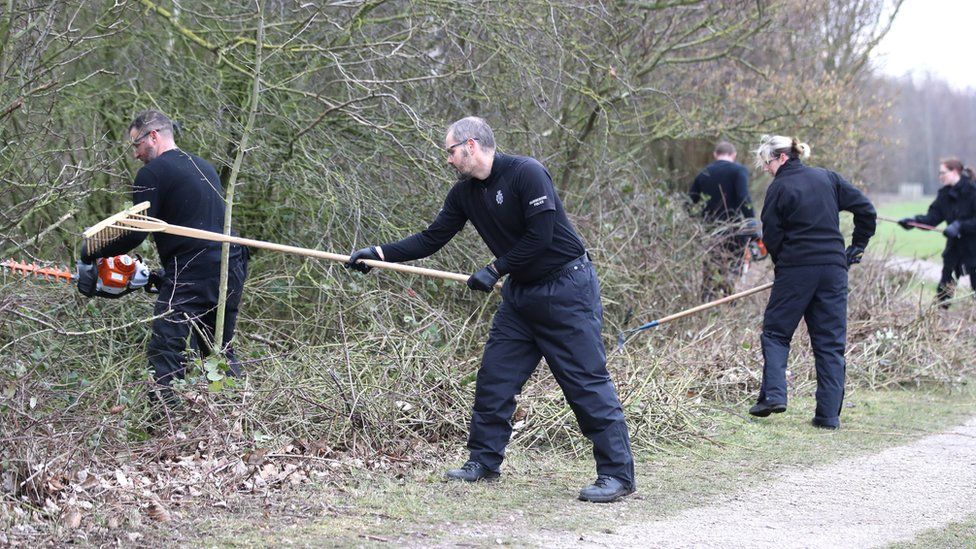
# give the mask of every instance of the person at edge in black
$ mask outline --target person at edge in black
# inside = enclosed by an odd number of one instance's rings
[[[761,214],[764,241],[774,264],[774,282],[764,316],[761,339],[764,364],[762,382],[757,402],[748,412],[754,416],[763,417],[787,410],[787,363],[792,337],[801,317],[805,320],[814,356],[817,379],[816,408],[813,426],[837,430],[844,396],[848,270],[851,264],[859,263],[876,226],[876,211],[872,204],[859,190],[833,171],[805,166],[800,159],[809,155],[809,146],[789,137],[765,135],[755,153],[757,165],[775,177],[767,190]],[[845,250],[843,237],[839,228],[839,213],[842,209],[854,214],[853,242]]]
[[[939,190],[935,199],[929,207],[926,214],[903,218],[898,223],[907,231],[913,228],[910,222],[917,222],[933,226],[937,226],[944,221],[947,225],[943,232],[947,240],[942,254],[943,268],[937,290],[937,299],[942,309],[948,309],[958,278],[968,274],[973,288],[976,293],[976,187],[973,170],[964,167],[961,161],[953,157],[940,161],[939,178],[943,185]]]
[[[210,354],[215,328],[221,255],[220,243],[154,232],[153,236],[164,273],[160,278],[151,336],[147,346],[147,356],[156,384],[156,394],[165,407],[161,412],[180,409],[170,385],[172,381],[184,377],[186,367],[184,354],[186,338],[192,333],[192,346],[204,357]],[[173,122],[161,112],[147,110],[138,114],[127,129],[134,158],[143,163],[132,185],[133,204],[149,201],[150,205],[145,214],[171,224],[217,232],[223,232],[225,209],[223,192],[217,172],[211,164],[199,157],[179,149],[175,143]],[[243,246],[231,245],[223,336],[231,376],[240,375],[240,365],[231,346],[247,271],[248,251]],[[144,241],[148,233],[132,232],[93,255],[83,248],[81,260],[89,264],[98,257],[110,257],[132,250]]]
[[[472,289],[490,293],[501,276],[509,275],[503,286],[501,302],[495,314],[478,373],[468,443],[469,459],[462,467],[445,472],[448,479],[470,481],[497,479],[511,433],[516,396],[544,356],[574,413],[584,435],[592,442],[598,478],[578,494],[581,501],[612,502],[635,491],[634,467],[628,432],[622,407],[606,367],[606,353],[601,339],[602,309],[598,279],[580,238],[568,219],[547,170],[533,158],[496,153],[493,132],[484,119],[469,116],[452,124],[446,132],[445,151],[459,178],[449,192],[440,212],[427,229],[393,243],[364,248],[352,254],[348,266],[367,273],[370,269],[361,259],[401,262],[426,257],[441,249],[469,220],[497,259],[470,276],[466,284]]]
[[[730,295],[734,289],[735,280],[741,275],[744,252],[751,239],[760,237],[748,188],[749,175],[745,167],[736,163],[737,151],[731,143],[722,141],[715,145],[713,153],[714,161],[706,166],[696,177],[689,191],[689,198],[694,205],[704,200],[701,215],[711,236],[703,263],[702,278],[702,301],[710,301],[715,298]]]

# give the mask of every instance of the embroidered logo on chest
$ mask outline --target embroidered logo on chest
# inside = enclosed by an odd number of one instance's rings
[[[496,197],[495,197],[497,204],[501,205],[504,201],[504,197],[502,191],[499,189],[496,194]]]

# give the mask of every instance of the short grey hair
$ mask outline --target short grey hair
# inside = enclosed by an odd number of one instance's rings
[[[129,126],[129,131],[136,130],[137,133],[142,133],[154,130],[158,132],[167,132],[173,136],[174,124],[172,120],[161,112],[153,110],[146,110],[137,114]]]
[[[795,159],[805,158],[809,157],[811,148],[808,144],[804,143],[793,137],[767,135],[763,135],[760,140],[760,144],[754,152],[756,159],[755,164],[757,168],[761,169],[773,158],[786,153],[790,159]]]
[[[473,139],[479,142],[484,149],[495,149],[495,141],[493,133],[487,122],[482,118],[473,116],[469,116],[456,121],[449,126],[446,133],[452,135],[457,142],[463,142],[469,139]]]

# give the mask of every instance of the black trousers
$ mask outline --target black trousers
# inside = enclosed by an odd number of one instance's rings
[[[544,356],[575,415],[582,432],[592,443],[598,473],[613,476],[628,484],[634,484],[634,466],[628,433],[622,408],[606,367],[606,356],[601,337],[602,313],[599,285],[593,266],[588,259],[581,258],[569,263],[548,279],[530,285],[507,280],[503,290],[503,300],[495,314],[478,375],[468,443],[471,458],[498,472],[512,432],[511,420],[516,405],[515,398]]]
[[[844,356],[846,345],[846,324],[848,281],[846,268],[838,265],[818,265],[776,268],[774,284],[765,312],[761,339],[764,362],[763,378],[758,401],[773,404],[787,404],[787,387],[786,372],[791,340],[801,318],[805,319],[814,355],[817,381],[815,422],[827,426],[839,426],[839,417],[843,401],[846,367]]]
[[[937,299],[942,308],[949,308],[948,301],[952,299],[956,284],[959,278],[968,274],[970,275],[970,283],[975,293],[976,291],[976,270],[971,266],[966,266],[963,261],[956,258],[943,256],[943,266],[940,279],[937,288]]]
[[[152,334],[147,347],[147,357],[156,382],[160,387],[163,398],[171,402],[172,394],[168,387],[174,379],[181,379],[185,376],[186,362],[184,352],[188,336],[194,349],[203,359],[211,354],[216,322],[219,280],[219,264],[207,268],[185,269],[173,272],[167,271],[154,308],[154,315],[158,316],[167,313],[164,317],[155,319],[152,324]],[[244,284],[247,274],[248,255],[245,247],[233,246],[228,275],[228,286],[222,340],[227,347],[227,357],[231,376],[240,375],[240,365],[230,344],[234,334]]]

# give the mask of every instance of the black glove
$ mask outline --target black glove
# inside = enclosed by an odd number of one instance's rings
[[[864,251],[864,247],[856,244],[852,244],[845,250],[847,265],[849,266],[853,264],[860,263],[862,259]]]
[[[471,289],[490,293],[501,276],[492,264],[489,264],[473,274],[467,279],[467,286]]]
[[[903,229],[910,230],[915,227],[909,223],[915,221],[915,219],[911,217],[907,217],[899,220],[898,219],[898,223]]]
[[[80,252],[80,261],[85,264],[94,264],[97,258],[92,254],[88,251],[88,247],[87,242],[83,241]]]
[[[365,274],[369,272],[373,268],[368,265],[359,261],[364,259],[369,260],[375,260],[382,261],[374,246],[371,246],[357,251],[352,254],[349,261],[345,264],[346,268],[349,268],[357,270]]]
[[[961,238],[961,225],[960,221],[955,221],[951,223],[944,229],[943,234],[948,238]]]
[[[98,273],[96,263],[80,261],[77,264],[77,286],[80,293],[87,297],[94,297],[97,292],[97,285]]]
[[[758,222],[755,218],[750,218],[746,220],[746,233],[749,238],[754,241],[762,238],[762,232],[760,226]]]
[[[147,283],[144,288],[147,293],[155,294],[159,294],[161,290],[161,286],[164,278],[164,271],[160,269],[151,271],[150,272]]]

